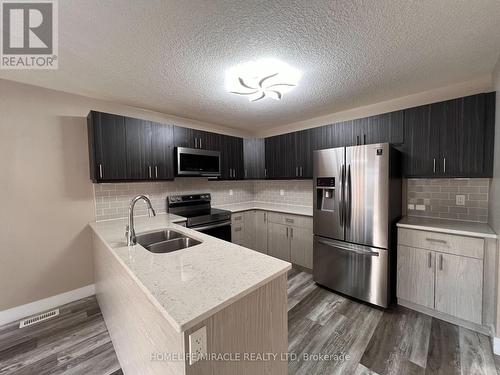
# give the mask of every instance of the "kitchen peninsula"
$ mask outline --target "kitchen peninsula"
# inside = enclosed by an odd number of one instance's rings
[[[138,217],[135,224],[137,234],[165,229],[171,229],[202,242],[197,245],[169,253],[156,254],[139,245],[127,247],[124,234],[126,220],[121,219],[92,223],[95,276],[98,300],[122,368],[126,373],[147,374],[209,374],[260,373],[287,374],[287,360],[280,360],[281,353],[286,353],[288,345],[287,326],[287,271],[292,267],[289,263],[178,225],[184,218],[168,214],[160,214],[152,218]],[[189,335],[200,330],[205,330],[206,352],[210,354],[277,353],[276,361],[211,361],[203,360],[191,364],[187,353],[191,353]]]

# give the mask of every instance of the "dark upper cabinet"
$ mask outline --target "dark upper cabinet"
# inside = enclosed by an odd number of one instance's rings
[[[288,179],[297,177],[296,170],[297,166],[295,162],[295,132],[271,137],[265,139],[265,155],[267,174],[268,178],[273,179]]]
[[[476,95],[445,102],[446,107],[445,118],[440,128],[440,154],[439,158],[440,172],[443,176],[473,176],[482,175],[484,170],[484,156],[483,151],[485,143],[486,124],[485,119],[485,107],[486,99],[485,95]]]
[[[311,134],[312,149],[316,150],[332,148],[349,146],[354,144],[353,139],[353,121],[345,121],[311,129],[312,135]]]
[[[221,175],[220,179],[227,180],[243,179],[244,177],[243,145],[243,139],[237,137],[222,135],[219,137],[221,157]]]
[[[301,131],[295,132],[295,147],[294,152],[292,158],[296,159],[295,160],[295,178],[312,178],[313,174],[313,160],[312,162],[313,154],[312,156],[313,148],[313,130],[308,129]]]
[[[171,125],[165,125],[143,120],[92,111],[88,117],[90,160],[91,179],[95,182],[173,179],[173,133]]]
[[[126,146],[127,142],[125,122],[125,117],[110,114],[91,111],[88,116],[88,128],[90,167],[91,178],[94,182],[103,181],[110,181],[125,180],[127,177],[127,167]]]
[[[243,142],[244,171],[244,179],[266,179],[265,152],[265,140],[262,138],[258,139],[252,138],[254,139],[244,139]]]
[[[439,128],[431,125],[438,121],[442,116],[443,108],[433,108],[431,112],[431,105],[428,105],[419,107],[407,109],[404,116],[405,143],[401,149],[403,153],[403,166],[404,174],[408,176],[429,176],[436,175],[438,166],[434,160],[438,158],[439,150]]]
[[[352,140],[352,144],[357,145],[381,143],[402,144],[404,140],[404,111],[393,112],[377,115],[352,121],[352,129],[353,133]]]
[[[152,175],[154,179],[163,180],[170,180],[175,177],[174,164],[173,127],[174,126],[158,123],[151,123],[151,151],[152,149],[151,155]]]
[[[267,177],[273,179],[289,179],[312,178],[312,158],[314,131],[311,129],[270,137],[265,139],[265,162],[267,173]]]
[[[403,174],[407,177],[492,177],[492,165],[490,160],[493,159],[494,125],[492,118],[494,114],[494,103],[495,93],[470,96],[418,107],[405,110],[404,119],[405,142],[400,148],[403,153],[404,161]]]
[[[126,154],[126,180],[135,180],[152,179],[152,127],[150,122],[129,117],[125,117],[126,147],[125,156]]]
[[[173,131],[174,133],[174,143],[175,147],[182,147],[202,149],[213,150],[219,151],[221,143],[220,140],[221,135],[216,133],[208,132],[200,130],[181,127],[175,126]]]

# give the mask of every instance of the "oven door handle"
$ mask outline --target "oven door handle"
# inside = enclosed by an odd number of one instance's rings
[[[199,227],[191,227],[190,229],[196,230],[197,231],[201,231],[215,228],[225,226],[229,226],[231,225],[231,221],[226,221],[219,223],[210,225]]]

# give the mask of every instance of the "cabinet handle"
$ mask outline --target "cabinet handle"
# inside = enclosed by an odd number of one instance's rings
[[[195,148],[197,148],[197,138],[195,138]]]
[[[155,177],[157,180],[158,176],[158,166],[155,166]]]
[[[103,171],[102,164],[99,164],[99,172],[100,178],[103,178]]]
[[[443,256],[444,255],[440,254],[440,267],[439,267],[442,272],[443,269]]]
[[[296,177],[300,176],[299,175],[298,171],[298,167],[296,167]]]
[[[199,147],[201,150],[202,146],[202,140],[203,139],[199,138]]]
[[[366,134],[363,134],[363,144],[366,145]]]
[[[432,242],[436,242],[440,243],[447,244],[447,241],[443,240],[430,238],[426,238],[426,240]]]
[[[289,233],[289,227],[286,227],[286,236],[288,239]]]
[[[356,145],[359,145],[360,141],[359,143],[359,136],[356,136]]]
[[[429,252],[428,261],[428,267],[431,268],[432,266],[432,253]]]
[[[303,174],[303,169],[301,165],[300,167],[300,175],[302,178]]]
[[[293,238],[293,228],[290,228],[290,238]]]
[[[267,169],[264,169],[264,177],[267,177]]]
[[[150,180],[152,177],[152,170],[151,166],[148,166],[149,176]]]
[[[443,158],[443,172],[446,173],[446,158]]]
[[[266,219],[267,213],[264,213],[264,222],[266,222],[267,218]]]
[[[244,173],[245,178],[247,178],[247,168],[246,170],[245,168]]]
[[[433,173],[436,173],[436,158],[434,158],[433,161]]]

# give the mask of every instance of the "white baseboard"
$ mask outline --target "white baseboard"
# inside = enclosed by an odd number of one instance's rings
[[[496,337],[493,337],[493,348],[494,354],[499,355],[500,355],[500,338]]]
[[[87,297],[91,296],[95,294],[95,283],[87,286],[50,297],[30,303],[2,311],[0,311],[0,326],[16,321],[29,316],[34,315],[47,310]]]

